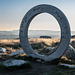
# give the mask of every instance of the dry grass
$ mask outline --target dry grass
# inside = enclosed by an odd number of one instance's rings
[[[48,39],[40,38],[34,39],[33,38],[29,39],[29,42],[32,43],[38,43],[43,42],[48,45],[51,45],[53,43],[60,42],[60,39]]]
[[[2,39],[0,40],[0,47],[3,47],[7,49],[7,54],[13,53],[11,53],[18,50],[22,50],[21,46],[20,46],[20,42],[19,39],[9,39],[8,41],[7,39]],[[43,39],[43,38],[37,38],[37,39],[33,39],[31,38],[31,39],[29,39],[30,44],[33,46],[33,48],[41,48],[45,46],[48,45],[48,46],[51,46],[53,44],[57,42],[60,42],[60,39]],[[75,75],[75,70],[73,69],[72,71],[71,69],[66,69],[66,68],[63,69],[62,67],[58,66],[54,69],[48,73],[45,74],[43,75],[70,75],[71,74],[71,75]],[[34,59],[30,57],[27,57],[24,55],[24,56],[19,56],[19,55],[13,57],[10,57],[7,55],[0,56],[0,62],[2,62],[5,61],[6,59],[23,59],[23,60],[28,60],[28,61],[35,61],[36,59]],[[61,63],[67,63],[67,64],[75,64],[75,60],[71,60],[66,58],[66,57],[62,57],[60,60]],[[72,43],[72,41],[75,41],[75,39],[71,39],[71,43]],[[35,73],[34,71],[33,73]],[[34,75],[36,75],[36,74],[34,74]],[[69,74],[69,73],[71,73]],[[74,45],[74,44],[73,44]],[[24,66],[23,66],[24,67]],[[46,66],[45,66],[46,67]],[[25,71],[25,70],[24,70]],[[33,75],[33,74],[32,74]]]
[[[73,41],[75,41],[75,38],[71,39],[71,43]]]
[[[14,45],[16,42],[16,44],[20,42],[19,39],[1,39],[0,42],[0,44],[10,44]]]
[[[30,38],[32,39],[29,39],[30,44],[33,43],[38,43],[43,42],[49,45],[53,43],[60,42],[60,39],[55,39],[57,38],[53,39],[49,39],[39,38],[34,38],[36,39]],[[20,42],[20,40],[18,39],[0,39],[0,45],[3,44],[10,44],[14,45],[15,44],[19,44]],[[73,41],[75,41],[75,37],[74,39],[71,39],[71,43]]]
[[[18,50],[22,50],[21,46],[20,45],[20,40],[18,39],[0,39],[0,47],[2,47],[6,48],[9,54],[15,51],[16,50],[17,51]],[[39,49],[45,46],[52,46],[52,44],[59,42],[60,42],[60,39],[48,39],[42,38],[38,38],[34,39],[33,38],[29,39],[29,41],[32,47],[34,50],[33,46],[34,47],[38,49],[39,48]],[[75,44],[71,43],[71,44],[71,46],[72,44],[75,49]],[[75,41],[75,39],[71,39],[71,42],[74,41]],[[37,47],[38,47],[38,48],[37,48]]]

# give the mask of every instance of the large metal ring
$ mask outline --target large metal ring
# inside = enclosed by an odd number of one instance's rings
[[[28,56],[32,56],[34,58],[39,58],[46,61],[49,61],[60,58],[66,50],[69,45],[70,39],[70,35],[71,37],[70,32],[70,27],[67,19],[63,12],[57,8],[51,5],[41,4],[43,5],[38,5],[29,10],[24,17],[21,23],[19,36],[20,38],[20,42],[21,46],[26,54]],[[55,52],[54,52],[51,54],[47,56],[48,55],[42,55],[35,52],[30,45],[28,39],[28,29],[29,25],[32,20],[36,15],[40,14],[41,13],[48,13],[55,17],[58,22],[60,26],[61,32],[61,38],[60,43],[58,47]]]

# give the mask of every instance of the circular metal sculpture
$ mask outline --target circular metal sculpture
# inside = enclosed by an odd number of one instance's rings
[[[51,5],[41,4],[43,5],[39,5],[34,7],[27,12],[22,21],[20,28],[20,35],[19,33],[21,47],[22,47],[25,52],[27,56],[32,56],[34,58],[39,58],[46,61],[52,61],[52,60],[60,58],[66,50],[69,44],[70,40],[70,29],[68,21],[66,17],[63,13],[62,11],[55,7]],[[55,17],[59,24],[61,29],[61,38],[60,43],[57,49],[56,50],[56,51],[49,55],[42,55],[35,52],[30,45],[28,39],[28,29],[29,25],[32,20],[36,15],[41,14],[42,13],[48,13]]]

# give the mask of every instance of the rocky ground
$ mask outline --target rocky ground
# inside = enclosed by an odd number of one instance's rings
[[[50,71],[52,69],[57,65],[49,65],[41,63],[36,62],[32,62],[32,64],[31,62],[32,68],[28,69],[24,68],[18,70],[12,71],[11,71],[4,69],[0,68],[0,75],[40,75]]]
[[[13,59],[17,59],[20,60],[18,59],[22,60],[20,59],[27,61],[29,61],[32,67],[32,68],[27,69],[24,67],[20,68],[22,69],[15,70],[15,68],[14,66],[14,70],[8,70],[1,67],[0,68],[0,75],[42,75],[40,74],[47,75],[60,75],[58,74],[63,75],[75,75],[75,69],[71,69],[64,67],[60,67],[60,65],[49,63],[51,62],[46,62],[39,60],[41,59],[36,60],[32,58],[28,58],[27,59],[26,54],[21,53],[23,54],[18,54],[13,56],[9,56],[10,54],[16,51],[22,51],[22,49],[20,45],[19,39],[8,39],[10,40],[2,39],[4,40],[0,40],[0,47],[7,49],[3,51],[5,51],[4,53],[0,51],[0,61],[1,63],[7,60]],[[40,52],[40,51],[45,49],[50,46],[50,47],[55,49],[57,46],[58,44],[59,46],[60,39],[41,39],[43,38],[39,39],[40,38],[36,39],[29,39],[29,41],[32,47],[36,52]],[[59,61],[59,63],[56,61],[54,62],[59,64],[61,63],[74,64],[75,66],[75,59],[67,59],[64,55]],[[70,45],[74,48],[75,48],[75,39],[71,39]],[[47,50],[46,51],[47,53]]]

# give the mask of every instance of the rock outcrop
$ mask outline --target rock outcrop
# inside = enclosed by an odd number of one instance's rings
[[[22,60],[5,60],[7,61],[3,62],[3,65],[7,67],[16,66],[20,66],[27,63],[26,61]]]
[[[64,55],[65,56],[68,58],[73,59],[75,59],[75,50],[70,44],[66,51]]]
[[[63,56],[67,57],[69,59],[75,59],[75,50],[70,44]],[[50,47],[45,48],[39,52],[39,54],[48,55],[52,53],[56,50],[58,46],[53,49],[52,47]]]
[[[13,56],[21,54],[22,54],[26,53],[22,50],[23,51],[16,51],[10,54],[9,56]]]
[[[0,53],[5,53],[6,51],[6,49],[1,47],[0,48]]]
[[[62,66],[64,66],[70,68],[75,68],[75,65],[63,64],[59,64]]]

